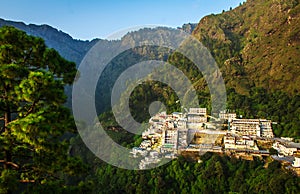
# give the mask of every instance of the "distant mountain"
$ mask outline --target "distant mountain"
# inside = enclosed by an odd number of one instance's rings
[[[31,24],[27,25],[22,22],[16,22],[12,21],[4,20],[0,18],[0,27],[5,26],[13,26],[19,29],[24,31],[28,34],[35,36],[40,37],[44,39],[47,46],[53,48],[59,52],[62,56],[68,60],[72,61],[79,65],[82,59],[86,53],[99,39],[95,39],[91,41],[83,41],[74,39],[69,35],[52,27],[48,25],[39,25]],[[100,40],[103,41],[105,40]]]
[[[121,38],[121,40],[107,41],[109,40],[95,39],[90,41],[74,40],[71,36],[48,25],[39,25],[31,24],[27,25],[22,22],[7,21],[0,18],[0,26],[13,26],[31,35],[43,38],[47,46],[55,49],[67,60],[75,62],[78,67],[86,53],[97,43],[104,51],[108,48],[117,48],[121,45],[129,44],[133,45],[137,42],[144,40],[151,40],[157,44],[171,36],[169,33],[165,33],[164,27],[152,29],[149,28],[141,29],[137,31],[128,33]],[[124,69],[128,68],[128,65],[136,63],[141,60],[154,59],[167,61],[168,57],[168,53],[155,53],[153,49],[149,48],[138,48],[129,54],[128,52],[121,55],[110,64],[109,64],[99,82],[106,84],[99,84],[96,92],[97,96],[106,99],[105,102],[101,101],[96,101],[98,112],[101,112],[106,109],[109,104],[108,102],[110,98],[110,93],[114,83],[117,78]],[[190,34],[196,26],[196,24],[184,24],[180,29]],[[66,86],[66,92],[69,98],[67,106],[71,107],[71,88]]]
[[[220,67],[226,82],[226,86],[235,88],[240,93],[247,94],[251,87],[261,87],[265,88],[269,91],[280,90],[287,92],[291,95],[300,93],[300,62],[299,58],[300,54],[300,7],[299,0],[250,0],[233,10],[215,15],[213,14],[202,18],[195,30],[193,31],[193,35],[203,42],[204,45],[208,47],[218,63]]]
[[[85,41],[73,39],[70,35],[45,24],[41,25],[30,24],[28,25],[22,22],[18,22],[6,20],[0,18],[0,27],[5,26],[13,26],[31,35],[43,38],[47,46],[53,48],[59,52],[65,59],[75,62],[78,66],[89,49],[93,46],[99,41],[104,45],[110,46],[110,44],[116,44],[120,40],[115,41],[111,41],[100,39],[94,39],[90,41]],[[188,23],[190,24],[185,24],[181,27],[178,28],[181,29],[190,34],[195,28],[198,24],[192,24]],[[134,32],[130,32],[124,36],[123,40],[128,40],[130,36],[134,34]],[[140,31],[140,33],[144,33],[146,31]]]
[[[198,39],[209,49],[219,65],[227,88],[234,88],[238,93],[247,95],[251,87],[262,87],[270,91],[278,90],[285,91],[291,95],[300,93],[300,63],[299,59],[300,53],[300,7],[299,0],[249,0],[235,9],[215,15],[213,14],[205,17],[200,20],[199,24],[186,24],[178,28],[190,33]],[[67,34],[63,32],[46,25],[37,25],[31,24],[27,25],[21,22],[13,22],[0,19],[0,26],[7,25],[14,26],[32,35],[43,38],[48,46],[54,48],[64,57],[68,60],[74,61],[78,66],[89,49],[100,40],[102,47],[113,47],[132,40],[140,36],[142,37],[147,34],[147,29],[129,33],[120,40],[112,41],[96,39],[89,41],[76,40]],[[112,75],[115,75],[121,70],[115,67],[104,75],[108,81]],[[143,49],[136,52],[140,55],[147,55],[152,51]],[[199,80],[196,87],[204,89],[206,82]],[[155,39],[165,38],[167,34],[153,38]],[[167,55],[162,56],[166,59]]]
[[[76,63],[77,67],[79,66],[82,60],[86,54],[94,45],[100,41],[103,46],[110,46],[115,42],[106,40],[96,39],[89,41],[85,41],[73,39],[71,36],[48,25],[39,25],[31,24],[27,25],[22,22],[8,21],[0,18],[0,27],[5,26],[12,26],[24,31],[28,34],[35,36],[40,37],[45,40],[46,45],[51,48],[53,48],[59,52],[61,56],[68,60]],[[65,90],[68,97],[67,107],[71,107],[71,100],[72,90],[70,86],[67,86]]]
[[[197,26],[199,24],[195,23],[186,23],[188,24],[183,24],[182,27],[178,27],[178,29],[185,31],[187,33],[191,34]]]

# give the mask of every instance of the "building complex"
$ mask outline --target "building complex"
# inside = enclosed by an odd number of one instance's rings
[[[240,119],[236,118],[236,113],[232,113],[228,111],[221,111],[218,118],[214,118],[208,115],[206,108],[191,108],[185,112],[175,112],[171,114],[164,112],[159,113],[149,119],[150,127],[142,133],[143,140],[139,147],[132,150],[134,157],[142,157],[140,165],[140,169],[144,169],[147,165],[160,161],[160,157],[172,158],[183,152],[203,153],[208,152],[213,152],[227,154],[240,157],[246,156],[250,158],[254,156],[263,157],[269,155],[269,150],[271,147],[276,150],[282,155],[292,157],[294,162],[291,167],[298,168],[300,161],[298,156],[300,153],[300,145],[295,143],[289,144],[282,141],[291,142],[290,139],[281,139],[275,138],[272,129],[272,121],[265,119]],[[271,145],[269,146],[261,146],[263,145]]]

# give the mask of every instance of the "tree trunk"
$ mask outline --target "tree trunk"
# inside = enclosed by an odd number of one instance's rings
[[[8,141],[10,141],[10,132],[7,126],[8,126],[8,125],[11,121],[11,115],[9,107],[8,110],[5,112],[4,117],[4,124],[5,132],[7,136]],[[12,156],[11,151],[8,147],[8,149],[5,149],[4,154],[4,169],[8,169],[10,168],[10,164],[8,163],[12,162]]]

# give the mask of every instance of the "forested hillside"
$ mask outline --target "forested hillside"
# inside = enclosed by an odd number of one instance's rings
[[[132,171],[117,168],[103,162],[88,150],[77,133],[69,110],[65,107],[66,99],[63,89],[70,98],[71,90],[65,86],[71,84],[78,66],[88,50],[98,42],[104,47],[116,47],[123,43],[130,43],[134,44],[134,40],[150,34],[154,31],[158,32],[163,28],[145,29],[125,35],[121,40],[113,41],[102,40],[82,41],[73,39],[68,35],[47,25],[39,26],[7,21],[0,19],[0,26],[11,25],[23,30],[28,34],[44,38],[45,42],[41,39],[7,27],[0,30],[1,57],[0,62],[0,89],[3,94],[0,98],[1,134],[0,142],[1,160],[0,193],[22,192],[29,193],[187,193],[300,193],[300,178],[270,158],[263,160],[255,157],[253,162],[226,156],[207,153],[196,162],[188,157],[181,157],[161,167],[146,171]],[[190,32],[208,48],[220,67],[227,88],[227,108],[235,111],[239,115],[249,118],[266,118],[278,123],[272,126],[276,137],[287,136],[300,139],[300,87],[299,83],[300,53],[300,7],[299,0],[249,0],[235,9],[203,17],[197,25],[187,24],[182,27],[186,32]],[[154,59],[168,62],[183,72],[193,84],[199,98],[199,104],[210,111],[211,101],[210,92],[201,73],[189,59],[178,52],[167,50],[158,50],[154,47],[136,47],[121,54],[108,65],[99,81],[95,95],[102,101],[96,101],[100,121],[113,140],[125,147],[139,146],[141,138],[123,130],[119,127],[110,109],[111,89],[118,76],[130,66],[141,61]],[[140,122],[147,122],[150,116],[148,109],[151,102],[158,100],[165,104],[169,112],[180,111],[181,107],[177,102],[179,98],[172,89],[165,84],[157,82],[143,82],[133,90],[129,103],[133,117]],[[171,35],[162,31],[161,36],[153,37],[156,42]],[[72,139],[64,138],[72,135]]]
[[[215,15],[210,15],[201,19],[198,25],[191,34],[198,39],[208,48],[218,64],[226,84],[228,101],[227,108],[236,111],[238,114],[248,118],[264,118],[271,119],[279,124],[273,125],[275,136],[289,136],[299,138],[300,134],[299,126],[300,122],[299,114],[300,110],[298,101],[300,85],[299,86],[300,63],[299,59],[300,53],[299,29],[300,19],[300,5],[297,0],[275,1],[250,0],[235,9]],[[190,60],[176,52],[169,55],[168,61],[185,73],[192,82],[197,91],[199,102],[202,106],[210,109],[210,93],[206,82],[201,73]],[[157,96],[163,96],[161,91],[152,86],[139,86],[132,95],[132,102],[143,99],[152,100],[157,100]],[[176,96],[170,93],[165,101],[170,108],[169,110],[176,110]],[[141,114],[141,110],[145,109],[145,104],[135,104],[133,110],[138,110],[137,116],[140,121],[142,117],[146,121],[150,116]]]
[[[300,46],[300,30],[299,26],[300,22],[300,5],[298,0],[248,0],[247,2],[233,10],[214,15],[210,15],[202,18],[195,30],[193,31],[193,35],[203,42],[203,44],[209,48],[221,68],[227,87],[233,87],[239,93],[248,95],[251,87],[262,87],[266,89],[270,92],[277,90],[284,91],[291,95],[299,94],[300,87],[299,82],[300,64],[299,60]]]

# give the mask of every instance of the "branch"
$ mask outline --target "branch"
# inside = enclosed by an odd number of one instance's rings
[[[40,97],[39,99],[35,100],[30,107],[26,114],[24,114],[24,117],[28,116],[33,110],[37,102],[40,101]]]
[[[20,183],[34,183],[36,181],[34,180],[19,180]]]
[[[31,106],[27,112],[24,117],[28,116],[33,110],[35,105],[37,102],[38,101],[34,101]]]
[[[23,61],[24,65],[26,64],[27,60],[28,59],[29,59],[32,53],[33,49],[30,49],[28,55],[25,56]]]
[[[20,167],[18,165],[12,162],[7,162],[4,160],[0,160],[0,163],[4,163],[12,166],[18,169]]]

